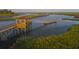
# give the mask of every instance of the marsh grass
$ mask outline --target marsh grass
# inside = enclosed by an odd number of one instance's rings
[[[31,19],[44,16],[48,16],[45,14],[39,14],[35,15],[30,15],[27,17]],[[0,18],[0,21],[9,21],[16,20],[16,18],[11,18],[12,16],[9,18]]]
[[[32,36],[26,37],[25,38],[24,40],[23,37],[17,39],[17,40],[14,47],[12,48],[23,48],[21,49],[26,48],[39,49],[74,49],[79,48],[79,25],[74,25],[76,26],[72,26],[69,31],[60,35],[56,35],[46,36],[45,37],[43,36],[36,38],[30,37]]]

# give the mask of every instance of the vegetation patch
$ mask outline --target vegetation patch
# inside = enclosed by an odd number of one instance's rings
[[[74,25],[76,26],[72,26],[69,30],[69,31],[60,35],[53,35],[44,37],[42,36],[43,37],[34,38],[30,36],[28,37],[24,37],[18,38],[14,46],[12,47],[15,48],[28,48],[39,49],[43,49],[41,48],[46,49],[64,49],[62,48],[66,49],[64,48],[69,49],[73,48],[74,49],[79,48],[79,25]]]
[[[11,18],[0,18],[0,21],[8,21],[15,20],[17,19]]]

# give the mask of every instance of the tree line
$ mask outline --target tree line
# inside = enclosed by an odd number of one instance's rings
[[[0,10],[0,15],[3,16],[11,16],[16,14],[10,10],[4,9],[2,10]]]

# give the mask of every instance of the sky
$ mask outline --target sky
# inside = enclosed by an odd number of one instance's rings
[[[14,12],[79,12],[79,9],[10,9]]]

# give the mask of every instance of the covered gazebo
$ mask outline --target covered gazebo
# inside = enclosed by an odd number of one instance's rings
[[[27,16],[19,16],[21,17],[16,17],[16,28],[26,30],[32,22],[30,18]]]

